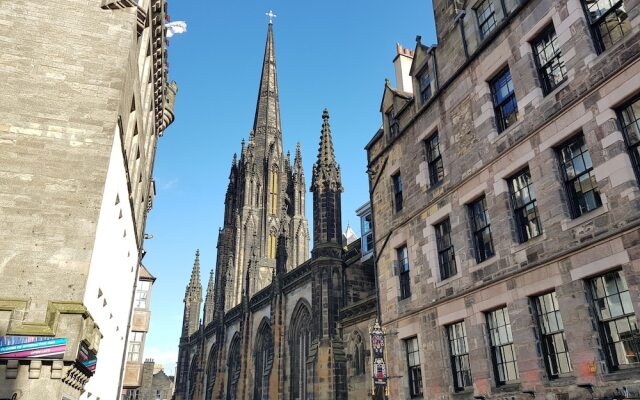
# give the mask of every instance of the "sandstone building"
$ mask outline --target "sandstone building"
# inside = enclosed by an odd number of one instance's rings
[[[640,351],[637,316],[640,311],[640,150],[640,3],[636,0],[610,1],[572,0],[485,0],[465,1],[433,0],[438,45],[424,45],[418,36],[414,52],[398,48],[395,89],[387,81],[382,101],[383,127],[367,145],[382,325],[386,329],[389,399],[423,398],[428,399],[581,399],[618,394],[639,393]]]
[[[167,7],[166,0],[103,0],[97,1],[63,0],[47,1],[19,0],[0,2],[0,40],[3,44],[0,66],[0,224],[0,349],[0,398],[37,399],[114,399],[119,398],[136,283],[139,276],[146,218],[154,198],[153,165],[158,140],[172,120],[176,86],[168,80],[165,24]]]
[[[330,399],[365,398],[371,389],[368,359],[368,328],[376,307],[372,257],[365,261],[361,256],[360,241],[343,242],[341,218],[341,178],[333,147],[328,110],[323,111],[318,158],[313,170],[310,189],[313,194],[313,247],[310,259],[308,224],[304,213],[307,189],[300,147],[296,149],[293,161],[283,152],[273,30],[269,23],[254,124],[247,143],[242,143],[240,157],[233,156],[225,202],[224,225],[219,231],[215,275],[212,271],[207,287],[201,324],[202,289],[200,278],[199,252],[196,256],[190,281],[186,289],[183,326],[179,346],[175,400],[246,399]]]

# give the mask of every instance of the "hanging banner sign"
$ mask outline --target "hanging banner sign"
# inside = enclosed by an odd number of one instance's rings
[[[62,359],[66,350],[67,338],[36,337],[22,336],[0,336],[0,359],[22,359],[26,358],[37,359]]]
[[[385,339],[385,335],[377,319],[370,330],[371,342],[371,347],[373,355],[372,360],[373,381],[374,387],[379,386],[386,386],[387,384],[388,374],[385,359],[384,361]]]

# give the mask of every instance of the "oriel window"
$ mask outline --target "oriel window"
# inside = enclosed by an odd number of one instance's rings
[[[629,153],[638,179],[640,179],[640,96],[638,96],[626,107],[619,111],[619,118],[622,128]]]
[[[563,60],[561,51],[557,43],[557,37],[554,26],[550,25],[534,40],[532,44],[539,76],[541,81],[543,92],[546,95],[553,91],[559,85],[566,80],[567,74],[566,68]]]
[[[490,83],[493,98],[494,110],[496,119],[497,127],[499,133],[511,126],[518,120],[518,107],[513,84],[509,68],[506,68],[495,77]]]
[[[457,272],[454,248],[451,237],[450,221],[448,217],[447,219],[434,226],[436,234],[436,240],[441,279],[443,280],[455,275]]]
[[[442,156],[440,150],[438,131],[425,141],[426,152],[431,187],[440,183],[444,177],[444,172]]]
[[[593,166],[589,151],[584,140],[584,136],[581,134],[573,138],[558,149],[559,157],[571,214],[574,219],[601,206],[602,204],[597,182],[593,170]]]
[[[611,370],[616,370],[628,366],[640,366],[640,347],[638,343],[639,331],[637,321],[627,283],[622,271],[613,271],[592,279],[589,282],[593,304],[598,322],[601,339],[606,356],[608,365]]]
[[[394,204],[395,212],[400,212],[403,208],[403,187],[401,175],[398,173],[392,177],[393,190],[394,194]]]
[[[404,340],[407,357],[408,379],[410,395],[412,398],[419,397],[423,395],[420,359],[418,342],[417,337]]]
[[[490,347],[496,385],[503,385],[509,382],[517,380],[519,376],[516,361],[516,357],[508,311],[506,307],[492,311],[486,314],[487,319]]]
[[[561,375],[572,371],[572,367],[570,358],[564,333],[564,328],[562,318],[559,309],[556,291],[533,298],[535,306],[535,314],[537,322],[543,356],[548,375],[551,380],[557,378]]]
[[[492,237],[490,220],[487,212],[486,199],[484,196],[468,205],[470,219],[476,260],[479,263],[493,256],[494,254],[494,249],[492,241]]]
[[[592,31],[596,39],[596,46],[598,51],[602,52],[609,48],[618,42],[629,32],[631,28],[623,0],[583,0],[583,4],[587,12]]]
[[[410,270],[410,266],[408,258],[408,250],[406,245],[397,249],[397,266],[399,271],[400,289],[400,298],[405,299],[411,296]]]
[[[514,220],[519,242],[523,243],[541,234],[541,225],[538,211],[536,203],[536,197],[531,178],[529,169],[527,168],[509,179],[509,184],[512,208],[514,213]]]
[[[481,39],[483,39],[496,27],[497,23],[493,1],[491,0],[485,0],[480,3],[476,9],[476,13],[478,21],[480,32]]]
[[[460,322],[447,326],[446,328],[452,367],[454,386],[455,391],[461,391],[468,387],[472,387],[472,377],[470,367],[468,350],[467,337],[464,322],[460,320]]]

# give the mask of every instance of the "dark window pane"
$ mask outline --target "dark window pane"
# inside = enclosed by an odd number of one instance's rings
[[[494,255],[490,223],[486,208],[486,201],[485,196],[468,205],[470,215],[471,227],[474,244],[476,260],[479,263],[489,258]]]
[[[599,51],[603,51],[620,41],[630,30],[630,24],[623,0],[583,0],[587,8],[592,29],[596,37]]]
[[[480,30],[480,34],[482,39],[495,28],[497,24],[493,2],[492,0],[485,0],[479,4],[476,10],[477,17]]]
[[[486,313],[489,334],[490,346],[494,370],[494,374],[497,385],[502,385],[510,381],[517,380],[519,376],[516,361],[516,357],[513,345],[510,322],[506,307]]]
[[[565,80],[567,75],[566,68],[563,61],[561,51],[557,44],[557,37],[554,27],[552,25],[546,29],[533,41],[532,45],[541,82],[543,91],[545,95],[551,92],[561,83]]]
[[[516,97],[511,77],[510,70],[507,68],[500,73],[489,83],[492,91],[495,115],[497,124],[498,132],[502,132],[518,120],[518,113]]]
[[[576,218],[601,206],[602,204],[595,176],[593,172],[593,167],[590,155],[585,143],[583,135],[578,135],[569,142],[565,144],[558,150],[568,199],[572,217]]]
[[[640,97],[637,97],[626,107],[619,111],[620,121],[631,160],[637,177],[640,178]]]
[[[431,187],[441,182],[444,176],[444,172],[442,158],[440,150],[439,137],[437,132],[425,141],[425,145]]]
[[[509,179],[509,186],[511,193],[511,201],[514,214],[514,221],[520,244],[532,238],[541,234],[541,225],[538,214],[535,193],[533,187],[529,170],[527,169],[520,172],[515,176]]]
[[[599,325],[601,338],[607,358],[607,363],[613,371],[624,365],[638,365],[640,361],[640,347],[638,343],[640,333],[638,329],[636,317],[633,311],[626,281],[621,271],[614,271],[592,279],[589,282],[593,304]]]
[[[459,391],[464,390],[464,388],[472,386],[472,381],[469,360],[467,338],[464,323],[462,321],[446,327],[450,353],[453,377],[454,381],[454,390]]]

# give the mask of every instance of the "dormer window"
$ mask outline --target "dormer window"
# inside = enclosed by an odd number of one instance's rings
[[[418,81],[421,105],[423,105],[430,99],[432,95],[431,84],[431,74],[427,66],[424,71],[418,76]]]
[[[392,139],[396,137],[399,133],[399,122],[393,107],[391,107],[386,113],[389,129],[389,135],[390,139]]]

